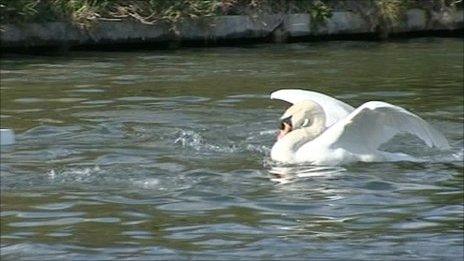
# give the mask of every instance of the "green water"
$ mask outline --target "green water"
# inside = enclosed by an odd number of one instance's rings
[[[1,63],[1,126],[14,129],[17,134],[17,144],[1,148],[1,258],[7,260],[30,259],[52,260],[75,259],[215,259],[219,260],[236,259],[365,259],[438,259],[461,260],[463,256],[463,180],[463,39],[424,38],[398,42],[337,42],[250,46],[246,48],[183,49],[172,51],[117,52],[75,52],[63,57],[3,57]],[[269,151],[276,137],[278,118],[285,108],[285,103],[269,100],[269,93],[280,88],[300,88],[324,92],[355,106],[370,100],[383,100],[403,107],[423,117],[447,137],[453,149],[443,153],[424,149],[418,141],[400,140],[396,148],[423,158],[426,162],[362,163],[336,167],[290,166],[278,168],[269,160]]]

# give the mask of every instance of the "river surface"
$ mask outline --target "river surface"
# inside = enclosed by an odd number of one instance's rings
[[[122,259],[226,260],[230,259],[293,260],[326,259],[357,260],[390,259],[411,260],[434,259],[463,260],[463,119],[463,40],[450,38],[420,38],[395,42],[332,42],[250,46],[243,48],[199,48],[162,51],[106,52],[75,52],[59,57],[34,56],[4,57],[1,62],[1,126],[15,129],[18,143],[1,149],[1,260],[39,259],[44,260],[84,259],[89,260]],[[300,88],[324,92],[355,106],[369,100],[383,100],[403,107],[423,117],[447,137],[452,151],[440,152],[427,149],[416,139],[400,136],[389,147],[422,158],[423,162],[360,163],[334,167],[296,166],[279,166],[269,159],[270,149],[276,137],[279,117],[287,106],[282,102],[269,100],[269,93],[280,88]]]

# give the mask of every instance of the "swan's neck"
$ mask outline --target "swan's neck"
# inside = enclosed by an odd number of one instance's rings
[[[301,146],[310,141],[314,139],[318,136],[324,131],[325,127],[325,118],[321,117],[322,118],[316,118],[311,126],[294,130],[289,133],[275,143],[271,151],[271,158],[278,161],[287,162],[295,162],[294,157],[296,152]]]

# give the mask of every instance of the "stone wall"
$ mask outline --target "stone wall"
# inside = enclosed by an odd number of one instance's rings
[[[38,47],[53,47],[58,46],[66,48],[80,46],[141,43],[151,45],[155,48],[163,43],[176,42],[197,42],[207,44],[220,42],[224,43],[238,41],[275,41],[280,42],[294,39],[315,38],[325,36],[371,34],[378,35],[380,31],[360,13],[348,11],[334,12],[331,17],[325,21],[313,21],[308,14],[279,14],[265,15],[255,18],[240,15],[234,16],[221,16],[199,21],[181,24],[174,28],[166,24],[148,25],[127,21],[101,21],[87,28],[83,28],[63,22],[54,22],[38,24],[34,23],[18,25],[2,25],[1,36],[1,50],[14,50]],[[385,34],[462,30],[464,26],[464,14],[462,10],[450,10],[443,13],[431,14],[421,9],[410,9],[399,23],[383,32]]]

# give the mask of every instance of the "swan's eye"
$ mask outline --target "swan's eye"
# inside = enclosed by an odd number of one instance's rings
[[[291,120],[291,116],[290,116],[282,120],[281,121],[280,126],[280,130],[284,130],[285,128],[285,124],[289,124],[287,125],[292,126]]]

